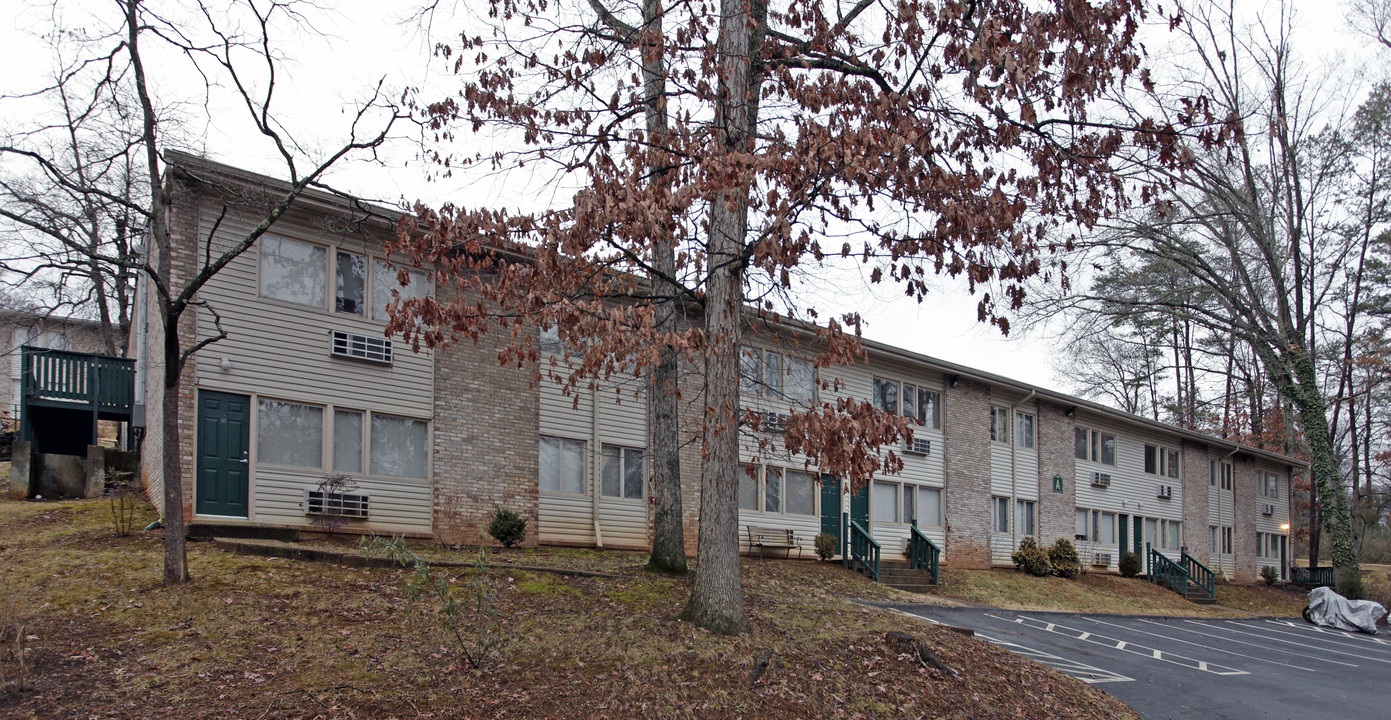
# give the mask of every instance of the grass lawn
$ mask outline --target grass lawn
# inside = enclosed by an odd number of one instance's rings
[[[1177,594],[1140,578],[1129,578],[1108,574],[1084,574],[1073,580],[1051,577],[1038,578],[1011,570],[985,570],[943,569],[943,586],[935,591],[937,595],[970,603],[1016,610],[1135,614],[1196,617],[1244,617],[1250,614],[1278,616],[1298,616],[1305,605],[1305,594],[1301,591],[1261,585],[1218,584],[1217,590],[1218,606],[1204,606],[1189,602]]]
[[[504,554],[498,558],[605,566],[621,577],[596,579],[498,568],[481,575],[465,569],[436,570],[460,588],[481,577],[491,590],[490,610],[506,644],[485,670],[461,669],[455,643],[414,612],[403,591],[409,572],[228,554],[205,542],[190,545],[192,583],[171,590],[160,585],[160,532],[114,537],[105,501],[0,502],[0,616],[24,620],[29,672],[25,691],[0,694],[0,717],[239,718],[838,718],[1102,718],[1135,717],[1122,703],[1077,681],[950,631],[850,602],[848,598],[900,600],[908,597],[832,566],[811,562],[745,561],[742,580],[753,631],[733,638],[712,636],[677,619],[691,580],[642,573],[637,555],[562,550]],[[926,667],[885,638],[890,630],[910,633],[961,675],[958,679]],[[771,661],[755,683],[748,680],[756,661],[771,649]],[[2,668],[13,678],[13,657]],[[145,509],[135,527],[152,519]]]

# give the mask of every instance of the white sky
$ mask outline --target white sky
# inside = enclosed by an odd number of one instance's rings
[[[305,144],[332,143],[345,109],[383,78],[387,87],[428,85],[444,76],[439,65],[431,62],[419,35],[397,21],[411,3],[347,0],[331,4],[336,12],[315,24],[325,36],[280,37],[289,61],[278,95],[282,121]],[[843,307],[818,306],[824,317],[854,308],[867,318],[866,335],[872,339],[1046,387],[1069,390],[1066,382],[1055,377],[1048,338],[1003,338],[996,328],[976,322],[976,298],[968,295],[963,284],[943,282],[940,291],[921,305],[900,295],[891,285],[868,294],[862,286],[826,293],[827,300]],[[422,164],[404,143],[383,154],[387,167],[360,163],[343,165],[329,177],[340,189],[388,203],[421,199],[431,202],[450,200],[462,204],[519,205],[515,183],[484,181],[423,182]],[[31,34],[47,22],[54,5],[25,0],[12,0],[11,11],[0,23],[0,93],[9,94],[30,90],[42,82],[52,54],[47,44]],[[1345,29],[1342,3],[1313,0],[1294,0],[1300,28],[1296,38],[1310,68],[1341,52],[1345,63],[1369,62],[1368,42]],[[264,139],[244,133],[248,126],[239,107],[217,107],[212,116],[234,115],[234,120],[197,127],[201,138],[192,149],[219,161],[257,171],[278,173],[279,162]],[[180,66],[176,58],[153,64],[163,97],[198,102],[197,86],[187,77],[169,77],[163,70]],[[544,200],[546,187],[526,190],[529,201]],[[1366,65],[1363,76],[1383,76],[1380,65]],[[459,24],[447,18],[436,18],[436,31]]]

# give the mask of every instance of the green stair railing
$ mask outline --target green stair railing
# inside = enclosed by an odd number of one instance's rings
[[[1151,583],[1158,584],[1162,583],[1178,593],[1186,597],[1189,580],[1189,575],[1182,565],[1176,563],[1161,553],[1155,550],[1147,542],[1147,577]]]
[[[1305,567],[1291,566],[1290,571],[1290,579],[1292,584],[1308,587],[1333,587],[1335,583],[1335,567]]]
[[[135,363],[133,359],[25,346],[22,350],[22,396],[37,401],[48,400],[87,404],[102,411],[129,414],[134,403]]]
[[[1181,565],[1188,575],[1191,581],[1206,591],[1209,597],[1215,599],[1215,574],[1207,567],[1187,553],[1185,548],[1181,554]]]
[[[881,548],[879,543],[871,537],[868,531],[856,521],[852,520],[848,522],[849,547],[850,551],[846,561],[851,569],[864,572],[878,583],[880,575]]]
[[[934,584],[940,584],[940,562],[941,550],[935,543],[918,529],[915,520],[910,529],[910,534],[908,546],[909,552],[909,564],[911,568],[925,570]]]

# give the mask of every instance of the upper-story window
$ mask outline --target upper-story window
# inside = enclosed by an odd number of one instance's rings
[[[1116,466],[1116,443],[1114,435],[1109,434],[1083,427],[1075,427],[1075,458],[1113,466]]]
[[[1009,411],[1007,408],[991,406],[990,431],[990,440],[997,442],[1008,442],[1010,425],[1009,421],[1010,417]]]
[[[920,424],[933,429],[941,429],[941,393],[910,383],[878,378],[873,379],[873,401],[876,408],[885,412],[899,414],[914,419]]]
[[[1274,498],[1278,498],[1279,494],[1279,482],[1280,476],[1275,473],[1266,473],[1264,476],[1264,482],[1261,491],[1263,496]]]
[[[1035,418],[1032,414],[1021,412],[1016,412],[1015,417],[1015,442],[1018,446],[1031,449],[1035,447]]]
[[[429,281],[424,271],[397,267],[377,257],[370,261],[363,254],[335,250],[333,257],[333,311],[350,315],[366,316],[370,305],[371,319],[385,322],[390,319],[385,309],[392,301],[394,292],[403,298],[421,298],[429,296]],[[273,235],[266,235],[261,239],[260,258],[260,293],[262,297],[318,308],[326,308],[328,285],[328,249],[322,246]],[[409,283],[403,287],[398,280],[403,270]]]
[[[1179,451],[1174,449],[1146,444],[1145,448],[1144,461],[1144,472],[1151,474],[1175,478],[1179,478]]]
[[[770,350],[744,346],[740,353],[740,393],[748,397],[760,396],[772,399],[786,400],[803,405],[811,405],[815,396],[815,371],[811,362],[801,358],[786,356]]]
[[[324,247],[267,234],[261,240],[261,259],[260,288],[262,296],[279,300],[320,308],[324,307],[326,286],[325,273],[326,251]]]

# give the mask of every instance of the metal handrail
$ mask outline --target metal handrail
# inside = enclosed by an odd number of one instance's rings
[[[1150,582],[1157,584],[1161,582],[1179,594],[1186,596],[1190,576],[1185,568],[1154,549],[1146,542],[1147,551],[1147,576]]]
[[[871,536],[867,530],[856,521],[852,520],[849,523],[849,539],[850,553],[849,557],[854,569],[863,571],[877,582],[880,576],[881,547],[879,543]]]
[[[911,568],[925,570],[930,576],[933,584],[940,584],[940,562],[941,550],[933,541],[920,531],[915,522],[910,526],[909,549],[909,563]]]
[[[1192,581],[1208,593],[1209,597],[1215,598],[1215,573],[1206,566],[1190,555],[1184,548],[1181,552],[1181,565]]]

